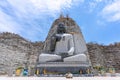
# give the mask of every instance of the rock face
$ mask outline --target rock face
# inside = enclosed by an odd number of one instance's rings
[[[43,43],[41,42],[31,43],[33,42],[28,41],[16,34],[5,32],[7,33],[0,33],[0,74],[8,74],[11,69],[13,71],[11,72],[16,71],[14,70],[18,67],[23,67],[27,66],[34,67],[36,63],[37,57],[40,52],[42,48]],[[29,64],[26,64],[27,63]]]
[[[90,57],[91,61],[93,66],[100,65],[106,68],[111,68],[111,67],[115,68],[116,72],[120,72],[120,43],[116,43],[111,45],[106,46],[104,45],[100,45],[96,43],[88,43],[87,45]]]

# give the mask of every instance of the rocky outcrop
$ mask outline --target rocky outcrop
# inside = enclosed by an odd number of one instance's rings
[[[90,57],[90,59],[92,63],[93,66],[98,66],[96,65],[104,66],[106,68],[112,68],[110,67],[115,68],[116,72],[120,72],[120,43],[117,43],[106,46],[104,45],[100,45],[96,43],[88,43],[87,45]]]
[[[33,42],[35,43],[26,40],[26,39],[23,38],[16,34],[5,32],[4,33],[0,33],[0,74],[8,74],[10,70],[11,71],[12,69],[12,72],[15,71],[16,68],[19,67],[23,67],[28,66],[33,67],[35,66],[38,55],[42,49],[43,43],[41,42]]]
[[[90,59],[93,66],[95,66],[100,65],[105,66],[104,63],[105,63],[104,59],[103,50],[102,52],[102,47],[97,44],[89,43],[87,44],[89,55],[90,55]]]

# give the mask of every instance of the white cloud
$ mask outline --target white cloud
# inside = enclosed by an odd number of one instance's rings
[[[120,21],[120,0],[117,0],[113,2],[114,3],[109,4],[103,8],[101,15],[102,15],[104,19],[105,19],[109,22],[111,22]]]
[[[103,22],[105,21],[97,20],[96,23],[101,26],[105,26],[106,24]]]
[[[98,10],[103,6],[109,4],[110,4],[116,0],[91,0],[93,1],[88,1],[89,12],[94,12],[92,11]]]
[[[0,0],[0,32],[6,31],[11,32],[19,33],[25,37],[30,38],[29,36],[31,36],[32,39],[32,36],[38,35],[38,33],[42,33],[41,34],[46,32],[46,28],[47,30],[50,26],[51,21],[47,19],[51,18],[56,18],[60,12],[61,13],[63,10],[67,10],[69,9],[73,6],[77,6],[75,5],[79,4],[85,0]],[[48,25],[49,23],[49,27]]]
[[[70,7],[72,3],[71,4],[72,0],[53,0],[55,1],[47,0],[42,1],[44,0],[31,0],[31,1],[35,7],[39,10],[43,10],[44,13],[44,11],[47,12],[51,12],[52,10],[52,12],[56,11],[60,11],[63,7],[70,8]],[[42,5],[41,6],[41,4],[42,4]]]
[[[4,31],[7,32],[7,31],[15,33],[19,33],[19,30],[21,30],[19,26],[18,26],[16,22],[13,22],[11,17],[5,14],[1,11],[0,12],[0,31]],[[15,29],[17,26],[17,30]]]

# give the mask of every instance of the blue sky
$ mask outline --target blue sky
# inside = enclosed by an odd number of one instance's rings
[[[9,32],[16,33],[29,40],[34,41],[44,41],[52,24],[52,23],[55,19],[59,17],[60,13],[63,13],[64,15],[69,14],[69,16],[75,20],[80,27],[85,38],[86,42],[96,42],[100,44],[105,44],[105,45],[116,42],[120,42],[120,8],[120,0],[0,0],[0,32]]]

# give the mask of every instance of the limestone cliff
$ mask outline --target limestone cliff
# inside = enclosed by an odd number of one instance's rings
[[[34,67],[37,59],[38,53],[40,53],[40,52],[42,48],[43,43],[41,42],[35,42],[35,43],[28,41],[16,34],[5,32],[4,33],[0,33],[0,74],[8,74],[11,68],[12,71],[16,71],[14,70],[18,67],[22,67],[29,66]]]
[[[111,67],[115,68],[116,72],[120,72],[120,43],[117,43],[105,46],[106,45],[102,45],[95,43],[88,43],[87,45],[90,57],[91,61],[93,65],[94,66],[98,65],[103,66],[106,68],[110,68]]]

